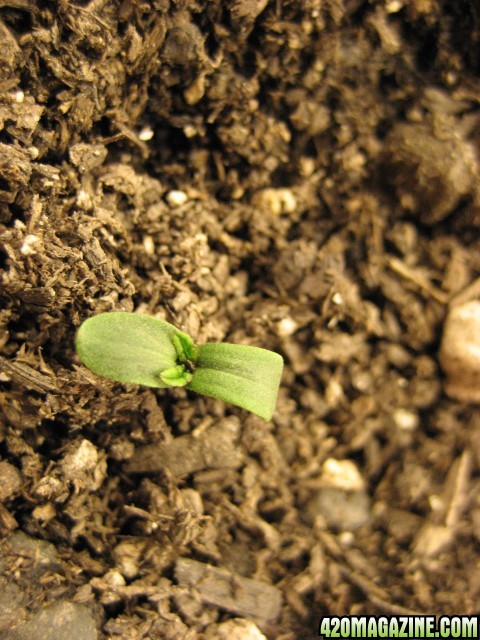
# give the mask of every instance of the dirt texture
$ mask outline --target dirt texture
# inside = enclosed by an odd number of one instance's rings
[[[480,589],[480,413],[479,402],[480,196],[480,10],[477,1],[408,0],[152,0],[1,0],[0,9],[0,481],[0,639],[68,637],[84,640],[306,639],[316,637],[320,616],[348,614],[479,614]],[[75,355],[75,334],[83,319],[115,309],[157,315],[190,334],[198,343],[224,341],[260,346],[283,354],[285,366],[276,412],[270,423],[227,404],[180,389],[156,390],[110,382],[86,370]],[[470,359],[439,345],[448,312],[453,311],[448,340],[465,342]],[[472,311],[467,338],[455,312],[467,303]]]

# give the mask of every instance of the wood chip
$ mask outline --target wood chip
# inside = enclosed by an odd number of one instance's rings
[[[250,578],[246,578],[222,568],[214,567],[191,559],[181,558],[176,561],[175,572],[175,578],[181,586],[194,588],[198,591],[202,602],[264,623],[273,622],[277,619],[280,613],[282,604],[282,596],[280,590],[273,586]]]
[[[126,466],[126,471],[130,473],[149,473],[161,471],[166,466],[176,477],[204,469],[227,468],[237,468],[242,464],[243,456],[237,441],[239,433],[239,423],[230,419],[226,419],[197,436],[193,434],[179,437],[168,443],[157,443],[145,446],[137,450]]]
[[[20,491],[22,483],[21,475],[17,468],[6,461],[2,461],[0,464],[0,501],[2,502],[15,496]]]
[[[25,363],[12,361],[0,356],[0,370],[8,375],[15,383],[19,385],[35,391],[42,392],[58,393],[59,389],[55,384],[51,377],[45,375],[40,373]]]

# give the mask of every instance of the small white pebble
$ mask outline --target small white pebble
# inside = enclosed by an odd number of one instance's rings
[[[121,573],[117,570],[111,569],[104,575],[104,579],[107,584],[113,587],[118,587],[125,586],[126,582],[124,578]]]
[[[344,531],[339,534],[339,538],[341,543],[344,547],[350,547],[354,544],[355,540],[355,535],[350,531]]]
[[[368,371],[361,371],[357,372],[353,372],[351,378],[352,386],[359,391],[363,393],[367,392],[371,389],[373,385],[373,381],[371,373]]]
[[[252,197],[252,204],[260,209],[265,210],[276,216],[283,214],[293,213],[297,206],[297,201],[292,191],[286,188],[280,188],[276,189],[272,188],[267,188],[259,191]]]
[[[437,495],[434,494],[428,497],[430,498],[428,499],[430,508],[431,508],[432,512],[440,513],[444,511],[446,506],[445,503],[444,499]]]
[[[179,207],[183,205],[187,202],[188,198],[187,194],[183,191],[177,190],[170,190],[166,195],[166,200],[168,204],[172,207]]]
[[[25,238],[22,244],[20,251],[24,256],[31,255],[36,255],[38,247],[41,241],[40,237],[36,235],[32,234],[28,234]]]
[[[38,158],[40,151],[39,153],[39,149],[34,146],[31,146],[27,148],[27,150],[32,160],[34,160]]]
[[[445,393],[452,398],[463,402],[480,403],[480,300],[473,300],[452,309],[449,313],[445,321],[439,356],[440,364],[446,376]]]
[[[301,157],[299,163],[299,171],[302,177],[308,178],[314,173],[315,169],[315,162],[313,158],[307,157]]]
[[[128,539],[121,542],[114,548],[113,553],[114,558],[117,569],[125,579],[133,579],[138,575],[141,558],[144,548],[143,543],[139,540],[134,539],[130,540]]]
[[[282,207],[282,213],[293,213],[297,207],[297,201],[295,196],[291,190],[286,188],[284,189],[279,189],[279,195],[281,199]]]
[[[355,464],[349,460],[339,460],[332,458],[328,458],[324,463],[322,469],[321,481],[323,486],[341,489],[347,491],[355,491],[362,490],[366,487],[364,480]]]
[[[414,430],[418,427],[419,423],[419,418],[417,414],[401,408],[394,411],[393,415],[393,419],[395,424],[400,430],[409,432]]]
[[[394,14],[392,13],[397,13],[403,8],[404,4],[405,3],[401,0],[387,0],[385,8],[387,12],[387,13]]]
[[[147,142],[145,141],[150,141],[153,137],[154,136],[154,132],[152,128],[149,126],[145,126],[147,127],[142,128],[138,135],[138,138],[142,141]]]
[[[83,190],[79,190],[77,194],[76,202],[79,207],[85,210],[90,209],[93,205],[92,199],[90,195],[85,191]]]
[[[345,491],[342,489],[330,487],[324,487],[317,491],[311,498],[306,505],[305,513],[306,519],[316,526],[323,526],[322,523],[326,523],[328,526],[341,531],[354,531],[369,521],[371,516],[370,511],[370,500],[365,491]]]
[[[328,382],[325,391],[325,399],[329,407],[335,407],[345,402],[345,395],[342,386],[339,381],[332,377]]]
[[[73,485],[76,494],[82,489],[97,490],[102,484],[107,474],[107,463],[105,458],[101,455],[93,444],[85,439],[80,442],[74,442],[68,447],[67,451],[60,462],[60,466],[63,478],[66,482]]]
[[[298,324],[290,317],[285,317],[278,323],[277,328],[277,332],[280,337],[287,337],[292,335],[296,332],[298,328]]]
[[[204,636],[206,640],[267,640],[265,635],[263,635],[256,625],[251,621],[241,618],[234,619],[210,626]]]
[[[143,239],[143,246],[146,253],[146,254],[151,256],[154,255],[155,251],[155,244],[153,238],[149,235],[145,235]]]
[[[84,439],[77,447],[75,450],[65,456],[62,462],[64,468],[68,471],[68,476],[72,475],[74,477],[76,473],[93,470],[97,466],[99,456],[96,447],[88,440]]]
[[[18,90],[15,94],[15,99],[17,103],[23,103],[25,96],[24,92],[22,90]]]
[[[47,523],[51,520],[57,515],[56,510],[54,506],[50,501],[48,503],[35,507],[32,512],[32,516],[37,520],[42,523]]]
[[[185,125],[183,128],[184,135],[188,138],[192,138],[197,135],[198,131],[196,130],[198,129],[191,125]]]

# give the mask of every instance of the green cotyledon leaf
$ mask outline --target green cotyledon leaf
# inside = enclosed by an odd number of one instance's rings
[[[78,332],[76,342],[77,352],[82,362],[93,372],[119,382],[140,384],[152,387],[161,387],[178,386],[178,379],[173,385],[161,380],[161,373],[177,366],[178,355],[172,339],[178,331],[172,324],[154,317],[126,312],[108,312],[87,319],[81,326]]]
[[[161,388],[183,386],[194,391],[229,402],[246,409],[268,420],[273,416],[284,362],[279,354],[260,348],[226,343],[210,343],[197,347],[189,336],[167,322],[154,317],[124,312],[111,312],[97,315],[85,321],[78,331],[76,345],[79,358],[93,372],[119,382],[132,383]]]
[[[246,409],[258,415],[266,420],[270,420],[274,412],[283,368],[283,360],[281,356],[274,352],[257,347],[224,343],[209,343],[199,346],[192,379],[185,387],[196,392],[225,401]]]

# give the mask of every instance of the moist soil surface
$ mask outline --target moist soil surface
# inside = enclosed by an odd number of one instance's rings
[[[125,0],[58,1],[8,0],[0,3],[0,639],[74,637],[78,640],[269,639],[294,640],[315,637],[323,615],[478,614],[480,591],[480,424],[478,374],[469,380],[462,361],[450,372],[448,346],[442,359],[438,356],[447,313],[480,298],[480,209],[478,147],[480,139],[480,8],[474,0],[311,0],[155,1]],[[88,371],[75,354],[75,334],[83,319],[109,310],[136,312],[164,318],[192,336],[197,343],[223,341],[265,347],[283,355],[285,366],[275,414],[269,422],[228,404],[181,389],[155,389],[112,382]],[[452,333],[462,339],[462,323]]]

